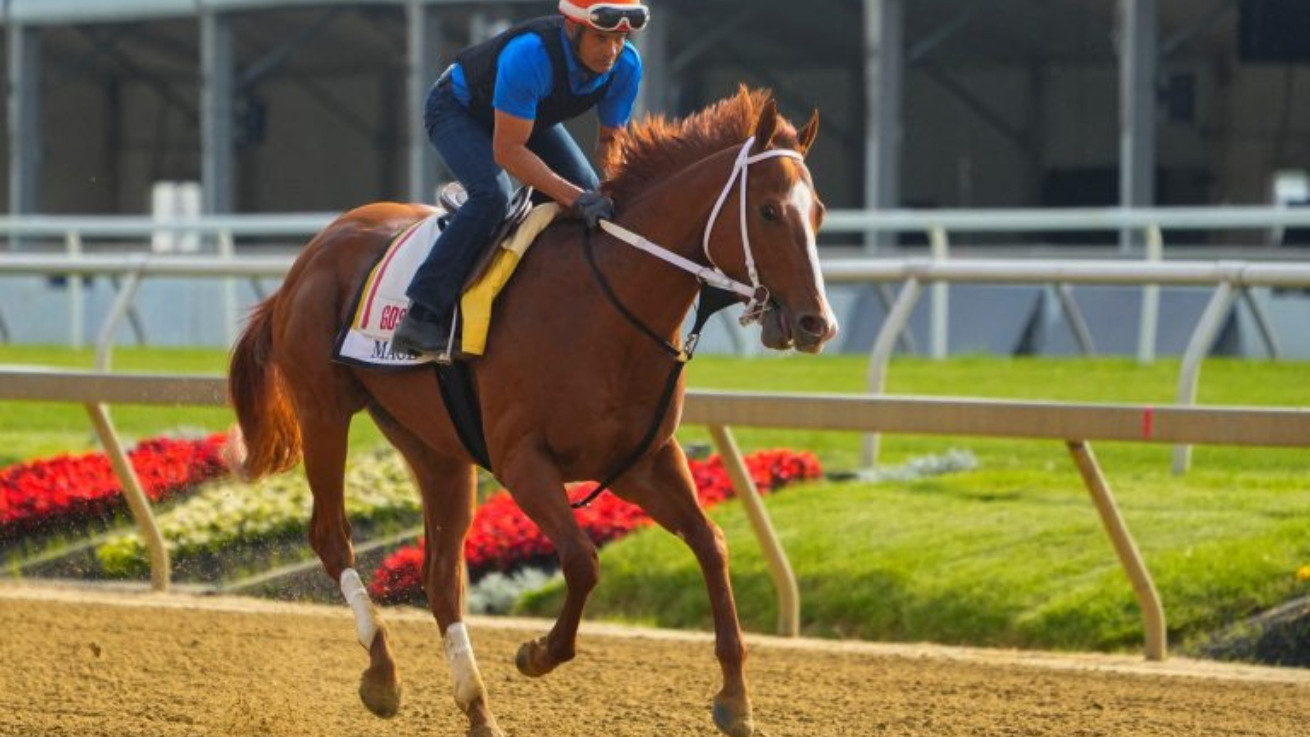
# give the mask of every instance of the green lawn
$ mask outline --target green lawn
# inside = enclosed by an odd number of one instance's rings
[[[979,469],[907,483],[820,482],[797,487],[768,500],[769,509],[801,583],[804,631],[827,636],[1109,650],[1141,646],[1136,602],[1064,446],[1060,442],[970,438],[890,436],[883,439],[882,463],[891,464],[957,447],[976,455]],[[1163,596],[1173,641],[1185,640],[1309,591],[1294,573],[1310,561],[1310,449],[1197,448],[1192,472],[1179,478],[1170,473],[1170,446],[1103,442],[1094,447]],[[941,362],[899,357],[890,368],[887,391],[893,394],[1169,403],[1176,393],[1177,360],[1142,367],[1129,359],[1019,359],[960,357]],[[609,546],[602,553],[603,578],[588,615],[687,627],[708,627],[709,617],[702,584],[690,555],[674,537],[652,529]],[[860,392],[868,365],[865,356],[737,358],[699,356],[687,370],[693,387],[750,390]],[[1207,360],[1201,374],[1199,397],[1201,403],[1310,407],[1310,365],[1297,362]],[[0,402],[0,463],[95,446],[80,407]],[[777,615],[772,586],[744,516],[734,503],[714,510],[733,551],[734,584],[746,628],[771,632]],[[783,447],[816,451],[828,470],[855,468],[861,441],[856,434],[739,429],[734,431],[743,450]],[[232,419],[226,410],[120,407],[114,415],[123,432],[140,438],[183,428],[223,429]],[[223,371],[223,352],[125,348],[115,353],[115,370]],[[93,365],[91,352],[0,346],[0,363]],[[354,426],[355,447],[372,447],[381,440],[367,419]],[[557,595],[548,593],[529,604],[532,612],[554,613]],[[679,433],[685,443],[709,443],[705,430],[690,426]]]

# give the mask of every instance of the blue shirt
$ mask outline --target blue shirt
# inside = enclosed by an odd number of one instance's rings
[[[507,42],[499,57],[493,104],[495,109],[523,119],[535,120],[537,103],[552,93],[554,75],[547,50],[540,37],[534,33],[524,33]],[[630,120],[642,74],[640,56],[630,42],[626,41],[618,59],[609,72],[597,75],[585,70],[575,56],[570,41],[564,36],[563,43],[571,90],[574,94],[583,95],[594,91],[612,77],[613,81],[596,108],[600,124],[607,127],[622,127]],[[462,65],[455,63],[450,71],[455,98],[467,106],[471,100]]]

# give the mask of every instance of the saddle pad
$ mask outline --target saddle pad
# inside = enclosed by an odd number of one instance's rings
[[[426,258],[439,234],[444,210],[438,210],[398,235],[373,268],[356,298],[351,322],[338,335],[335,360],[354,365],[382,368],[405,368],[423,364],[431,358],[391,351],[390,338],[409,307],[409,300],[405,293],[415,271]],[[535,207],[515,232],[500,245],[490,264],[475,283],[466,289],[459,305],[464,319],[459,354],[475,356],[483,354],[489,328],[492,302],[508,280],[532,240],[553,221],[560,209],[554,202]]]

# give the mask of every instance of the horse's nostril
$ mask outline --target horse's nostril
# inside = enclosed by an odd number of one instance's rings
[[[810,314],[800,316],[797,322],[797,325],[800,331],[809,335],[817,337],[822,337],[826,335],[828,331],[828,323],[822,316]]]

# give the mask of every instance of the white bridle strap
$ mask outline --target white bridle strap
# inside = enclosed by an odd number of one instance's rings
[[[733,280],[714,268],[702,266],[647,239],[611,221],[601,220],[599,224],[600,228],[614,237],[696,276],[698,279],[717,287],[738,293],[744,297],[751,297],[754,290],[750,286]]]
[[[603,230],[622,241],[693,274],[699,279],[714,286],[732,291],[748,299],[745,311],[741,319],[743,325],[759,319],[769,298],[768,290],[760,282],[747,230],[747,170],[750,164],[774,157],[788,157],[803,161],[801,153],[787,149],[767,150],[755,155],[749,154],[756,138],[751,137],[743,145],[736,159],[730,176],[716,202],[707,222],[703,237],[703,251],[712,268],[700,265],[608,220],[601,220],[599,224]],[[731,279],[717,265],[710,252],[710,234],[735,181],[740,177],[740,224],[744,259],[750,281],[749,285]]]

